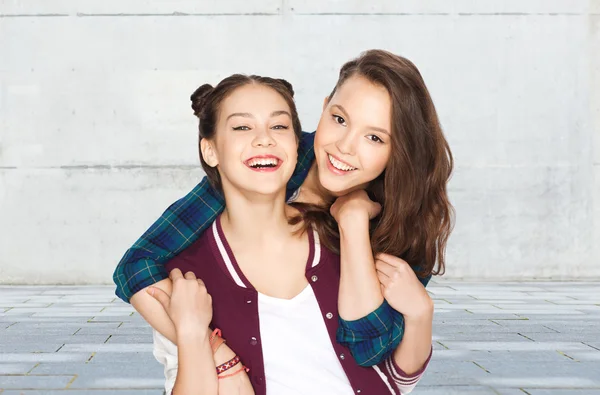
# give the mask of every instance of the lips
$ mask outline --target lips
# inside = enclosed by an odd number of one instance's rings
[[[258,172],[273,172],[280,168],[283,162],[279,157],[272,155],[261,155],[248,158],[244,163],[250,170]]]

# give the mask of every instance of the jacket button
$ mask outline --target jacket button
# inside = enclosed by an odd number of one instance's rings
[[[251,337],[250,340],[250,344],[253,346],[257,345],[258,342],[256,337]]]
[[[360,394],[361,392],[360,388],[359,390],[358,388],[356,391],[357,394]]]
[[[311,278],[312,283],[313,282],[316,282],[318,279],[319,278],[315,275],[314,274]]]
[[[246,302],[247,304],[251,304],[252,302],[252,300],[247,300]]]
[[[339,354],[341,355],[339,356],[341,360],[344,360],[345,359],[345,355],[342,353],[343,354]]]
[[[326,314],[326,318],[328,319],[332,319],[333,315],[331,312],[329,312]]]

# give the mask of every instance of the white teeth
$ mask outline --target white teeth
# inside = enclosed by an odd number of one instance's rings
[[[248,166],[252,167],[257,166],[277,166],[278,162],[278,160],[274,158],[257,158],[251,160],[247,162]]]
[[[330,161],[334,168],[339,169],[337,170],[348,171],[354,170],[357,168],[354,168],[341,162],[336,159],[331,155],[328,155],[328,157]]]

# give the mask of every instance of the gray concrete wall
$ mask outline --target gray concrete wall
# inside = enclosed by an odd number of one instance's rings
[[[496,279],[600,277],[600,1],[565,0],[415,1],[228,0],[200,1],[105,0],[107,1],[0,1],[0,283],[110,283],[113,269],[123,253],[169,204],[186,193],[201,179],[197,156],[195,120],[189,107],[189,94],[202,82],[215,82],[234,71],[285,77],[296,86],[298,107],[306,130],[315,128],[322,102],[334,84],[340,64],[368,48],[385,48],[415,61],[430,88],[456,159],[456,172],[449,188],[458,216],[448,253],[447,277]]]

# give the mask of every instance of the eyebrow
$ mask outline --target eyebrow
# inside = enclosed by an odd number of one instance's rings
[[[368,126],[368,129],[370,129],[387,135],[390,136],[390,132],[388,130],[381,128],[373,126]],[[349,119],[351,117],[347,114],[349,113],[340,105],[338,104],[334,104],[330,107],[336,107],[342,112],[345,117]]]
[[[233,117],[237,117],[252,118],[256,118],[250,113],[233,113],[228,116],[226,120],[228,120]],[[279,111],[275,111],[270,114],[270,117],[275,117],[281,115],[287,115],[291,118],[292,118],[291,114],[287,111],[283,110],[277,110]]]

